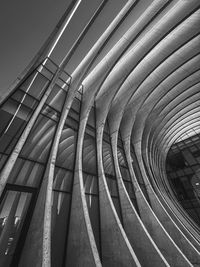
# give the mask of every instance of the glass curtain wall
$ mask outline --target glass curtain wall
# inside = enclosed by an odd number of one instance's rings
[[[27,233],[28,228],[37,198],[48,158],[52,142],[64,100],[68,91],[62,89],[64,82],[59,79],[58,83],[54,87],[35,122],[33,127],[19,155],[9,176],[8,181],[0,200],[0,252],[1,266],[17,266],[17,262],[19,261],[20,253],[26,238],[25,233]],[[15,146],[46,90],[57,68],[53,62],[47,59],[44,64],[40,65],[10,96],[1,106],[0,113],[2,120],[0,127],[0,168],[3,168],[7,158],[12,152]],[[21,231],[24,234],[20,235]]]
[[[167,176],[173,191],[178,200],[183,207],[186,211],[193,219],[200,226],[200,135],[196,134],[192,136],[184,136],[181,141],[174,143],[170,149],[167,156],[166,166]]]
[[[20,259],[20,255],[26,236],[35,206],[50,152],[53,140],[62,110],[64,102],[67,96],[68,86],[64,87],[65,81],[69,79],[68,73],[63,72],[40,112],[20,153],[9,176],[8,182],[0,199],[0,264],[5,267],[10,265],[15,266]],[[55,166],[55,171],[53,187],[52,214],[51,229],[52,233],[51,248],[51,258],[52,266],[61,266],[65,263],[70,215],[72,193],[78,131],[81,108],[82,93],[80,90],[74,99],[63,129],[59,143],[57,156]],[[57,68],[57,67],[51,60],[46,60],[44,65],[40,65],[9,97],[2,105],[0,109],[0,114],[2,121],[0,128],[0,168],[3,168],[9,155],[10,155],[46,90]],[[101,255],[101,242],[98,173],[97,166],[95,105],[93,106],[90,112],[84,138],[82,164],[83,162],[83,179],[86,199],[92,227],[99,254]],[[108,122],[106,121],[103,137],[103,163],[105,175],[111,197],[119,218],[123,224],[122,219],[118,188],[114,166]],[[118,159],[121,172],[124,183],[131,200],[137,209],[137,204],[135,198],[134,191],[130,177],[121,139],[119,136],[118,145]]]

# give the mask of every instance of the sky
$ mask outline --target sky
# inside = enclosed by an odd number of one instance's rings
[[[0,93],[4,93],[7,89],[17,77],[26,67],[45,41],[72,0],[0,0]],[[126,4],[127,0],[109,0],[101,14],[97,19],[71,60],[67,66],[66,69],[70,74],[96,41],[101,35],[120,10]],[[68,51],[90,18],[102,1],[103,0],[83,0],[79,8],[69,26],[65,31],[54,52],[51,58],[58,64]],[[133,21],[139,16],[139,10],[153,0],[140,0],[138,6],[134,9],[134,13],[129,15],[127,20],[112,38],[110,42],[102,53],[105,54],[108,50]]]
[[[70,3],[70,0],[19,0],[15,1],[11,0],[0,0],[0,70],[0,91],[5,90],[17,77],[25,68],[45,41]],[[91,15],[101,2],[100,0],[83,0],[83,5],[82,3],[70,26],[70,31],[67,29],[56,50],[53,55],[54,59],[58,63],[69,49],[72,44]],[[116,0],[116,2],[126,2],[122,0],[120,1]]]

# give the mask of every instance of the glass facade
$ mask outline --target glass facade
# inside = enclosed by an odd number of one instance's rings
[[[186,134],[175,143],[172,146],[168,154],[166,164],[167,176],[170,182],[172,188],[179,202],[189,215],[199,226],[200,224],[200,175],[200,137],[198,133],[192,130],[193,134],[191,136]]]

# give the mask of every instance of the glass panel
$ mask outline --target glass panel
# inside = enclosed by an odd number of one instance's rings
[[[130,181],[130,177],[128,169],[123,167],[120,167],[120,170],[122,177],[123,180]]]
[[[120,149],[119,146],[117,150],[118,156],[118,161],[120,166],[122,166],[126,167],[126,164],[124,155],[122,149]]]
[[[104,141],[103,142],[103,158],[104,172],[107,174],[111,175],[115,175],[113,163],[112,153],[110,144]]]
[[[94,235],[97,247],[97,248],[100,252],[100,236],[99,229],[100,231],[99,224],[99,219],[100,221],[99,214],[99,201],[98,196],[90,195],[86,195],[86,197],[87,205],[91,222],[92,228]]]
[[[25,144],[20,155],[26,158],[31,160],[36,161],[43,163],[46,161],[48,154],[53,138],[56,127],[56,123],[52,120],[47,118],[40,114],[34,126],[29,135],[28,139],[27,139]]]
[[[71,192],[72,188],[73,177],[73,173],[60,168],[56,168],[55,170],[54,181],[53,189],[56,190],[62,191]]]
[[[77,122],[79,121],[79,113],[78,113],[71,108],[69,112],[69,115],[68,116],[72,119]]]
[[[174,143],[170,149],[167,156],[166,165],[167,176],[169,180],[171,186],[176,196],[180,203],[183,207],[194,220],[200,225],[200,218],[197,211],[200,207],[200,183],[199,176],[200,164],[198,158],[200,153],[199,150],[199,142],[200,138],[199,134],[191,136],[189,132],[180,138],[179,143]],[[193,135],[196,131],[191,130],[193,131]]]
[[[38,72],[34,72],[20,87],[20,89],[26,92],[32,96],[37,99],[39,99],[41,98],[43,94],[45,89],[46,89],[49,82],[49,80],[45,77],[39,73]]]
[[[131,198],[135,198],[135,197],[132,184],[131,182],[124,181],[124,184],[128,193],[130,197]]]
[[[58,122],[59,118],[60,115],[58,115],[60,114],[48,106],[45,105],[42,111],[42,114],[52,120],[56,122]]]
[[[10,153],[16,143],[17,139],[23,130],[35,108],[38,102],[35,100],[41,98],[49,82],[49,81],[36,71],[34,71],[20,86],[1,107],[0,114],[1,119],[0,132],[1,137],[0,142],[1,151],[3,152]]]
[[[119,199],[117,198],[112,197],[113,203],[115,207],[116,211],[121,222],[122,222],[121,208]]]
[[[118,197],[118,194],[117,183],[115,179],[114,177],[114,179],[107,176],[106,175],[106,179],[107,183],[111,196],[116,197]]]
[[[88,124],[87,124],[85,132],[87,134],[94,138],[96,137],[96,135],[95,128],[90,127]]]
[[[11,96],[11,100],[12,99],[20,103],[21,101],[23,106],[24,105],[25,106],[33,109],[36,105],[37,102],[38,104],[38,100],[37,100],[31,96],[27,94],[25,95],[24,96],[24,92],[19,89]]]
[[[75,120],[72,118],[68,116],[66,122],[66,126],[71,128],[76,131],[78,130],[78,126],[79,124],[77,120]]]
[[[80,111],[80,104],[81,104],[80,100],[75,97],[73,101],[72,106],[71,108],[77,112],[78,114]]]
[[[76,145],[75,147],[77,137],[77,133],[72,129],[66,126],[65,126],[62,132],[62,133],[59,145],[57,157],[56,162],[56,166],[61,167],[68,169],[73,170],[74,166],[75,155],[75,151]]]
[[[98,194],[98,188],[97,177],[95,176],[90,175],[83,173],[83,178],[85,193],[92,194]]]
[[[9,177],[8,183],[13,184],[28,186],[34,187],[38,187],[39,184],[43,174],[44,168],[44,166],[40,164],[19,158],[18,158],[12,171]]]
[[[11,261],[19,238],[22,227],[26,214],[31,198],[31,193],[20,192],[12,191],[7,191],[2,202],[0,206],[0,266],[5,267],[10,266]]]
[[[95,175],[97,173],[96,166],[96,160],[97,162],[96,155],[96,139],[91,136],[87,134],[86,133],[84,137],[83,152],[83,159],[82,157],[83,165],[83,171],[88,172]]]
[[[8,157],[8,156],[1,154],[0,155],[0,171],[4,165],[4,164],[6,161]]]
[[[0,111],[1,122],[0,127],[1,134],[0,141],[0,152],[9,153],[11,152],[13,148],[22,132],[32,112],[33,111],[29,108],[24,106],[21,106],[19,110],[18,109],[19,105],[11,99],[6,102],[6,103]]]
[[[92,107],[90,113],[89,114],[88,123],[91,127],[95,128],[95,116],[94,107]]]
[[[46,102],[46,104],[50,105],[52,108],[60,112],[64,103],[66,96],[66,91],[62,90],[58,85],[55,85],[53,89]]]
[[[71,195],[66,193],[54,192],[52,211],[52,226],[51,224],[52,229],[51,250],[51,263],[53,267],[61,267],[63,263],[64,258],[66,251],[65,245],[66,241],[66,235],[68,227],[69,217],[69,209],[70,205]]]

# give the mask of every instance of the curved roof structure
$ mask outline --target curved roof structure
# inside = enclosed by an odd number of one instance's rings
[[[53,61],[51,55],[74,14],[82,1],[73,0],[56,27],[44,45],[24,72],[1,98],[0,114],[2,121],[0,128],[0,228],[0,265],[5,266],[159,266],[200,266],[200,227],[192,220],[179,203],[169,182],[166,171],[166,158],[170,148],[191,133],[191,129],[195,129],[195,135],[199,133],[199,121],[200,23],[200,0],[158,0],[150,1],[128,0],[70,75],[66,70],[69,63],[96,22],[102,16],[107,4],[114,5],[114,1],[103,1],[59,65]]]

